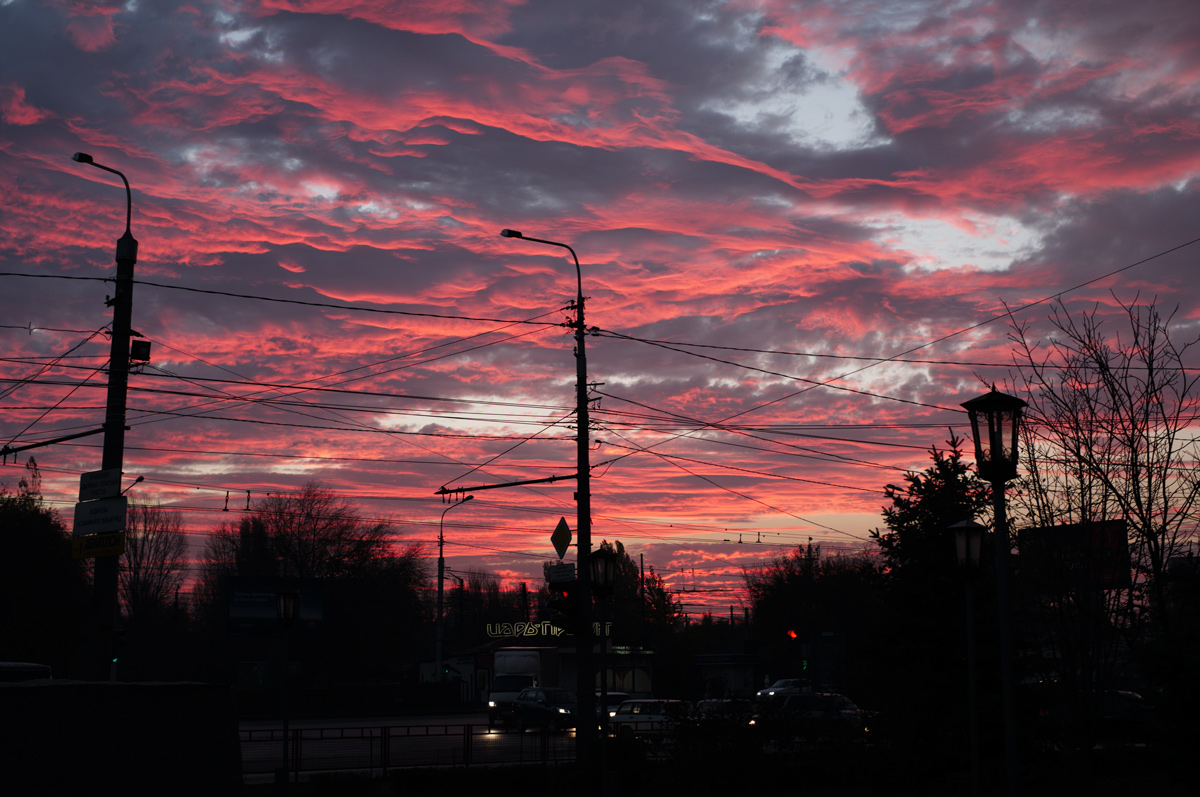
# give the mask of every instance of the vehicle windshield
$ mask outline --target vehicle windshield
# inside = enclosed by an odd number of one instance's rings
[[[492,691],[503,692],[517,692],[532,686],[533,682],[532,676],[524,675],[501,675],[495,677],[493,682]]]

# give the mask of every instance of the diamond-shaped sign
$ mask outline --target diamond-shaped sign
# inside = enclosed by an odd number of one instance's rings
[[[572,534],[564,517],[561,517],[554,531],[551,536],[551,541],[557,553],[560,560],[565,556],[567,549],[571,542]]]

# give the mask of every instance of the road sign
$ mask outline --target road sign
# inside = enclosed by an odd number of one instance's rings
[[[125,527],[127,499],[124,495],[100,500],[79,502],[75,506],[73,536],[77,537],[94,534],[102,534],[123,531]]]
[[[548,576],[549,582],[553,584],[573,581],[576,580],[576,572],[575,563],[571,562],[569,563],[555,564],[549,566]]]
[[[551,536],[551,540],[560,560],[565,556],[567,549],[571,542],[572,534],[564,517],[561,517],[554,531]]]
[[[120,486],[121,468],[110,468],[81,474],[80,479],[79,501],[86,501],[117,497],[120,493]]]
[[[94,534],[72,538],[72,560],[104,556],[118,556],[124,553],[125,547],[125,535],[124,532]]]

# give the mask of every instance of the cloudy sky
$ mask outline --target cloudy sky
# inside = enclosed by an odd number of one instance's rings
[[[205,534],[251,499],[314,479],[360,501],[367,516],[394,518],[400,540],[436,546],[441,486],[467,487],[574,474],[572,315],[576,273],[567,250],[498,236],[503,227],[574,246],[582,266],[593,399],[593,533],[645,556],[694,609],[737,604],[740,571],[800,542],[859,548],[879,522],[883,486],[928,463],[927,448],[968,430],[958,404],[1012,378],[1012,323],[1043,333],[1053,295],[1075,310],[1157,297],[1195,337],[1200,223],[1200,11],[1192,1],[1052,2],[429,0],[0,1],[0,437],[14,447],[100,426],[114,252],[126,212],[119,178],[70,159],[79,150],[126,174],[133,188],[132,231],[140,243],[132,326],[153,343],[153,360],[131,379],[125,478],[146,477],[129,495],[185,509],[198,553]],[[573,481],[485,491],[446,516],[448,564],[536,582],[559,515],[574,523]],[[100,468],[99,436],[9,456],[0,476],[11,487],[31,452],[43,469],[47,494],[69,519],[80,473]]]

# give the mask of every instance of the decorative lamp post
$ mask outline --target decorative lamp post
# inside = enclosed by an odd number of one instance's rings
[[[590,559],[591,572],[593,583],[593,589],[596,595],[602,597],[607,597],[611,595],[614,587],[617,564],[617,556],[611,549],[601,548],[593,552]]]
[[[617,563],[617,556],[611,549],[601,548],[593,552],[589,558],[593,591],[600,600],[599,604],[601,612],[600,622],[601,652],[602,657],[607,651],[607,633],[605,612],[607,607],[607,599],[613,593]],[[607,690],[608,676],[601,661],[601,686],[602,700],[607,707]]]
[[[566,249],[572,256],[577,274],[576,318],[573,325],[575,329],[577,457],[576,575],[580,592],[586,599],[579,601],[576,630],[577,688],[578,707],[581,717],[592,717],[595,712],[595,667],[591,640],[593,634],[591,597],[591,508],[589,442],[589,418],[586,349],[585,300],[582,289],[581,267],[574,249],[565,243],[529,237],[517,230],[505,229],[499,233],[502,237],[519,239]],[[593,760],[592,734],[576,733],[578,763],[586,768]]]
[[[1019,432],[1026,401],[997,391],[994,386],[989,393],[961,404],[968,411],[974,439],[977,473],[992,485],[1000,644],[1007,785],[1009,797],[1015,797],[1017,790],[1017,768],[1014,657],[1012,641],[1008,578],[1010,543],[1006,509],[1005,484],[1017,475]]]
[[[968,667],[968,696],[971,797],[979,797],[979,770],[976,650],[974,620],[974,589],[975,575],[979,566],[981,549],[985,527],[969,518],[949,527],[954,536],[958,563],[964,572]]]
[[[473,499],[474,495],[467,495],[457,502],[453,502],[443,510],[439,524],[439,534],[438,538],[439,548],[437,579],[437,597],[435,647],[435,681],[444,682],[443,648],[444,632],[444,579],[445,575],[444,562],[444,518],[448,511]]]
[[[961,404],[969,413],[976,454],[976,468],[980,477],[994,484],[998,483],[1002,485],[1017,476],[1019,433],[1023,410],[1028,404],[1023,400],[997,391],[994,387],[986,394]]]
[[[956,553],[958,564],[971,572],[978,568],[979,564],[984,531],[986,527],[972,520],[965,520],[950,526],[955,538]]]

